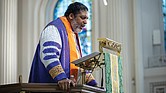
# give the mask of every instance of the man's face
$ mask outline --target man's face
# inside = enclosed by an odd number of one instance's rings
[[[70,23],[71,23],[71,26],[75,34],[76,33],[77,33],[81,32],[82,28],[86,25],[84,24],[88,24],[87,23],[88,16],[87,11],[79,11],[81,12],[74,16],[73,14],[73,18]]]

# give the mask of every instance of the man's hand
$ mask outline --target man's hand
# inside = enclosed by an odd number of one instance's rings
[[[58,84],[61,89],[66,90],[70,89],[70,85],[73,85],[75,88],[76,83],[73,81],[69,79],[65,79],[58,81]]]

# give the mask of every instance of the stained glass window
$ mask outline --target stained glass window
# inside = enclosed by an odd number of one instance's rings
[[[91,36],[92,20],[92,0],[58,0],[55,6],[54,11],[54,19],[55,19],[60,16],[63,16],[69,4],[71,4],[73,2],[80,2],[87,6],[88,8],[88,18],[87,22],[88,22],[86,26],[83,28],[82,32],[79,33],[80,40],[82,51],[83,56],[84,56],[91,53],[92,50],[91,45]]]

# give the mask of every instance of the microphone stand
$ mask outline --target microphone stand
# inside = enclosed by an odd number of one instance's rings
[[[101,84],[101,89],[104,89],[103,84],[104,83],[103,78],[103,68],[100,69],[102,69],[102,73]]]

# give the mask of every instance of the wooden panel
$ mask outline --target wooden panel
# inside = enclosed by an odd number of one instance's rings
[[[61,90],[56,83],[17,83],[15,84],[10,84],[4,85],[0,85],[0,93],[11,93],[24,91],[29,93],[32,92],[39,92],[37,93],[42,92],[59,92],[66,93],[66,91]],[[97,87],[94,87],[86,85],[77,85],[76,87],[72,87],[71,85],[71,89],[68,91],[73,92],[88,93],[105,93],[105,90]]]

